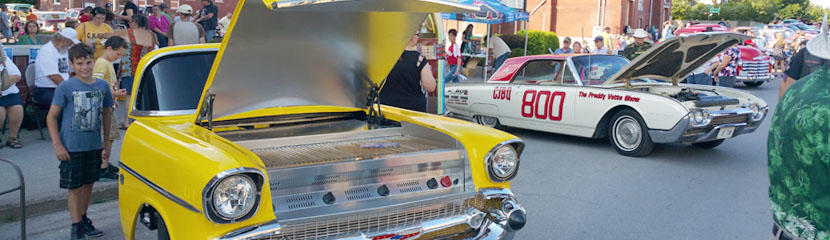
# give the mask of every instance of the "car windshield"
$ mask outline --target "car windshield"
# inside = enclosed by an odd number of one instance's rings
[[[576,56],[572,58],[576,72],[576,73],[582,81],[583,85],[600,85],[604,83],[612,76],[629,64],[629,60],[621,56],[613,55],[586,55],[582,56]],[[662,81],[651,79],[635,79],[631,82],[662,82]]]
[[[142,76],[137,95],[135,106],[135,110],[146,111],[159,111],[192,110],[197,108],[201,94],[214,61],[216,52],[204,52],[202,53],[194,53],[174,55],[164,57],[151,64]],[[191,66],[184,68],[180,66]]]

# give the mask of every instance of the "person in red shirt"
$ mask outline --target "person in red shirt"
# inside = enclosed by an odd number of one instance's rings
[[[447,55],[447,70],[450,72],[446,74],[445,83],[452,82],[459,82],[458,76],[459,76],[461,68],[461,55],[459,46],[456,43],[457,33],[457,29],[450,29],[448,32],[448,38],[451,44]]]
[[[87,7],[80,13],[82,14],[78,17],[78,21],[81,23],[84,23],[91,20],[91,13],[93,8],[91,7]]]

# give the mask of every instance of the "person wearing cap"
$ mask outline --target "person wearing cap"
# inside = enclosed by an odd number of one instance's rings
[[[177,9],[177,13],[181,16],[181,20],[173,23],[169,25],[167,37],[169,46],[179,45],[205,43],[205,31],[202,26],[191,21],[193,10],[191,6],[187,4],[183,4]]]
[[[789,84],[777,106],[771,122],[767,143],[769,184],[769,198],[774,223],[770,239],[830,239],[830,163],[830,126],[827,121],[830,117],[830,65],[830,38],[827,34],[827,27],[824,23],[820,34],[807,43],[806,50],[801,53],[799,70],[787,74]]]
[[[68,79],[71,71],[69,63],[67,49],[73,45],[79,43],[77,39],[77,32],[71,28],[64,28],[53,35],[50,41],[42,46],[38,52],[37,58],[35,61],[35,78],[33,94],[34,103],[42,106],[48,108],[52,100],[56,87]]]
[[[601,36],[596,36],[594,40],[595,46],[595,50],[591,53],[598,54],[609,54],[609,48],[605,46],[604,42],[604,38]]]
[[[0,4],[0,31],[2,31],[2,35],[5,40],[6,38],[6,42],[9,42],[13,37],[9,21],[8,8],[5,4]]]
[[[554,53],[555,54],[565,54],[574,53],[574,50],[570,48],[572,42],[571,38],[567,37],[565,37],[563,41],[562,47],[555,50]]]
[[[628,44],[621,54],[622,56],[628,58],[626,59],[632,60],[643,53],[647,50],[653,46],[653,44],[645,41],[648,36],[648,34],[645,30],[641,29],[636,29],[633,36],[635,40],[633,44]]]

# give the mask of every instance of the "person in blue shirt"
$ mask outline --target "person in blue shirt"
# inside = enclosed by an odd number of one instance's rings
[[[97,237],[103,235],[102,231],[96,229],[86,214],[90,201],[93,184],[99,178],[99,168],[103,161],[108,161],[110,150],[108,144],[103,144],[102,139],[109,139],[112,107],[114,103],[107,81],[93,77],[94,60],[94,53],[90,46],[83,44],[76,44],[68,50],[70,64],[77,74],[68,80],[60,83],[56,88],[47,117],[47,123],[56,156],[60,163],[60,187],[68,190],[68,207],[72,223],[71,234],[71,239],[83,239],[87,237]],[[58,114],[62,114],[62,121],[58,123]]]
[[[563,41],[563,43],[562,47],[555,50],[554,53],[555,54],[563,54],[574,53],[573,49],[570,48],[571,42],[572,42],[570,38],[569,37],[565,37]]]

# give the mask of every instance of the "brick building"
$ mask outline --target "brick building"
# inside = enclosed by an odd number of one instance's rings
[[[68,8],[81,8],[90,5],[104,7],[107,2],[111,3],[115,6],[118,6],[117,13],[119,13],[123,7],[117,0],[40,0],[37,5],[37,9],[41,11],[64,11]],[[199,0],[131,0],[139,6],[151,6],[156,4],[165,3],[173,9],[177,9],[180,4],[190,4],[194,9],[194,11],[203,8]],[[228,13],[232,13],[237,5],[238,0],[213,0],[215,5],[218,7],[219,19]]]
[[[528,25],[530,29],[556,32],[559,36],[582,36],[583,29],[586,37],[599,34],[594,30],[606,27],[611,27],[611,32],[617,34],[622,33],[623,27],[627,25],[633,28],[643,28],[655,25],[661,28],[663,22],[671,18],[671,0],[527,0],[526,11],[531,13]]]

